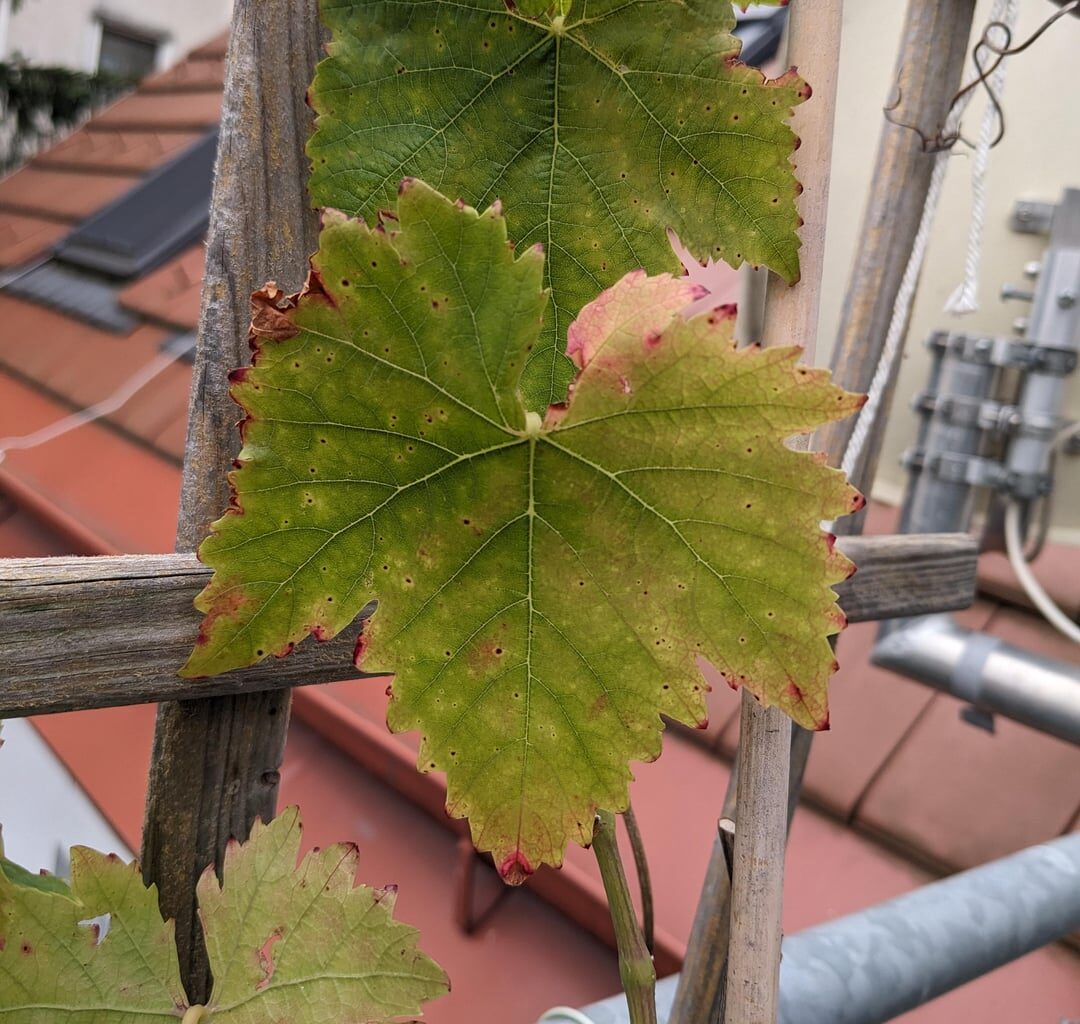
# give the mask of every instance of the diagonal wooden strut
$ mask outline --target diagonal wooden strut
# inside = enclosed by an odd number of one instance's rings
[[[195,642],[200,618],[191,601],[209,580],[210,570],[189,554],[155,555],[17,559],[0,561],[0,717],[17,717],[80,709],[246,694],[362,677],[351,663],[358,623],[327,643],[307,640],[286,659],[269,659],[257,666],[205,680],[180,679],[176,674]],[[845,615],[854,622],[967,608],[974,598],[976,542],[964,534],[840,538],[838,545],[859,567],[858,573],[837,588]],[[56,675],[57,653],[63,655],[63,676]],[[40,644],[42,636],[55,638],[48,646]]]

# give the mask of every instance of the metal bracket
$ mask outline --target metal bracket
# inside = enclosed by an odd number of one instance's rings
[[[947,483],[955,483],[1007,492],[1023,498],[1035,498],[1050,492],[1053,480],[1048,474],[1036,473],[1023,474],[1009,471],[1002,463],[985,457],[941,451],[928,452],[918,447],[905,452],[900,462],[908,469],[930,474]]]
[[[989,399],[983,400],[957,395],[940,395],[930,392],[919,392],[912,401],[912,408],[917,412],[927,415],[934,415],[951,425],[970,427],[1001,434],[1015,431],[1020,425],[1016,406]]]
[[[958,332],[936,331],[930,334],[926,342],[927,348],[939,350],[965,362],[1064,376],[1075,371],[1080,360],[1076,349],[1041,345],[1033,341],[991,336],[973,336]]]

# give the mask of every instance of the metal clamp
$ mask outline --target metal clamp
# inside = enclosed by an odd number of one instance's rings
[[[1016,430],[1020,425],[1016,406],[989,399],[982,400],[966,396],[950,395],[940,395],[930,392],[919,392],[912,401],[912,408],[917,412],[927,415],[933,415],[951,425],[977,428],[981,430],[1002,434]]]
[[[907,469],[930,474],[947,483],[963,484],[974,487],[982,487],[1015,495],[1022,498],[1034,498],[1050,493],[1052,478],[1046,473],[1019,473],[1008,470],[1002,463],[985,457],[944,451],[928,452],[918,447],[905,452],[900,461]]]
[[[1033,341],[991,336],[973,336],[957,332],[935,331],[927,338],[927,347],[965,362],[1025,370],[1060,376],[1067,376],[1077,369],[1079,355],[1075,349],[1043,345]]]

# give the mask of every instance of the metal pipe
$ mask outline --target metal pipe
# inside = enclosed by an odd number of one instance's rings
[[[779,1024],[882,1024],[1080,928],[1080,833],[1073,833],[978,868],[966,871],[863,911],[812,928],[784,940],[781,972]],[[625,1000],[619,995],[574,1012],[553,1011],[541,1018],[547,1024],[628,1024]],[[659,1024],[666,1024],[678,979],[675,975],[656,986]]]
[[[910,677],[967,702],[984,711],[998,714],[1080,746],[1080,665],[1071,665],[1011,646],[996,637],[957,625],[949,615],[932,615],[894,623],[892,628],[880,636],[871,656],[872,663]]]

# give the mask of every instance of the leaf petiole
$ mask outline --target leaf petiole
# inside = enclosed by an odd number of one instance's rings
[[[653,959],[647,947],[636,915],[616,839],[614,814],[600,809],[595,818],[592,847],[598,863],[607,897],[618,949],[620,974],[629,1012],[630,1024],[657,1024],[655,993],[656,974]]]

